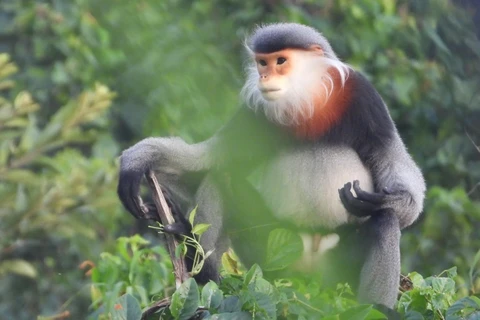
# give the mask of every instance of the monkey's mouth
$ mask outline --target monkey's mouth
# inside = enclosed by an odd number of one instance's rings
[[[268,93],[280,91],[282,90],[279,88],[262,88],[261,91],[263,93]]]

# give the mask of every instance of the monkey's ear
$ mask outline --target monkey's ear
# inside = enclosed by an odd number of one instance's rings
[[[322,48],[320,47],[322,46],[316,45],[312,45],[309,47],[310,51],[314,52],[314,53],[319,55],[322,56],[324,55],[324,52]]]

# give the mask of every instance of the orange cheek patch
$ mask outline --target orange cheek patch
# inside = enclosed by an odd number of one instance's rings
[[[293,127],[294,134],[300,139],[313,140],[317,139],[327,133],[329,129],[339,122],[343,116],[351,102],[351,91],[352,84],[349,77],[342,88],[340,76],[336,70],[330,71],[334,84],[334,89],[326,103],[324,103],[325,97],[323,94],[315,99],[314,113],[312,117],[302,122],[298,125]],[[323,89],[319,87],[319,92],[323,91]]]

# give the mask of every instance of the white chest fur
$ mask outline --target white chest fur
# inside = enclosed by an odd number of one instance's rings
[[[366,191],[373,191],[373,185],[370,172],[363,164],[354,150],[344,147],[316,146],[306,146],[292,150],[285,151],[275,158],[267,165],[260,188],[268,205],[278,218],[288,220],[302,227],[316,227],[333,228],[357,219],[347,212],[340,200],[338,190],[343,187],[345,183],[359,180],[361,188]]]

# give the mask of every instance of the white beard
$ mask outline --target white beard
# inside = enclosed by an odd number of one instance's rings
[[[262,110],[270,121],[287,126],[294,125],[312,117],[315,109],[315,100],[321,97],[325,103],[333,91],[334,82],[328,69],[333,68],[339,73],[341,80],[343,86],[348,76],[350,68],[339,60],[315,55],[308,52],[303,52],[299,51],[293,57],[294,62],[293,71],[288,77],[288,88],[281,88],[286,90],[283,96],[276,100],[270,101],[265,99],[258,87],[259,81],[259,74],[254,59],[246,68],[247,78],[244,87],[242,88],[241,95],[247,106],[255,111]]]

